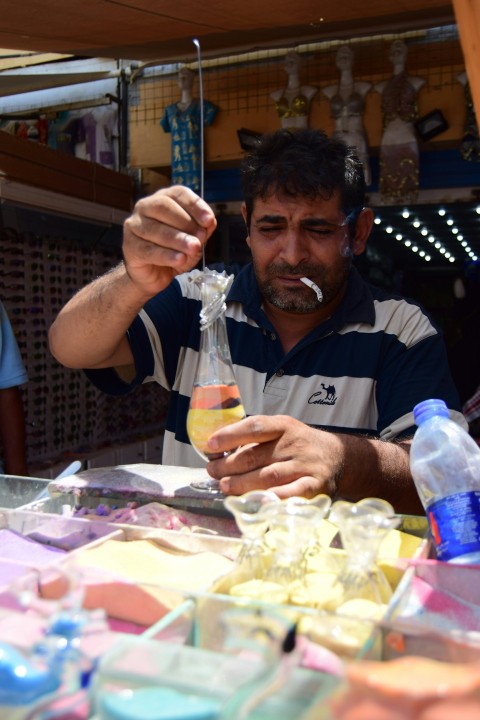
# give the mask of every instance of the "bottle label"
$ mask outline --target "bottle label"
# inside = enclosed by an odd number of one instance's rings
[[[480,551],[480,491],[470,491],[450,495],[432,503],[427,509],[427,516],[438,559],[444,561],[448,561],[459,556]]]

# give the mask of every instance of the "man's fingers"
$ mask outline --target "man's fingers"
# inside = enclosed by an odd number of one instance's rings
[[[175,204],[180,205],[195,223],[207,230],[213,231],[216,224],[215,214],[208,204],[199,196],[190,189],[184,186],[172,186],[164,190],[165,195],[168,197],[172,196]]]
[[[285,499],[291,497],[297,497],[312,498],[321,493],[327,494],[327,490],[321,486],[319,479],[312,476],[303,476],[294,480],[287,480],[285,476],[282,483],[270,484],[271,478],[265,473],[262,478],[261,473],[247,473],[247,474],[236,476],[225,477],[220,480],[220,489],[227,495],[241,495],[253,489],[264,490],[269,490],[276,493],[280,499]]]
[[[174,186],[158,192],[137,202],[133,214],[124,223],[125,238],[134,250],[134,254],[145,262],[157,265],[183,262],[182,258],[164,254],[166,250],[170,253],[184,254],[186,261],[188,258],[197,260],[201,256],[202,248],[216,227],[216,221],[214,213],[205,201],[188,188],[181,186]],[[124,244],[125,251],[128,252],[128,247]]]
[[[286,485],[296,479],[296,474],[295,463],[287,461],[283,462],[273,462],[269,464],[259,463],[255,463],[255,467],[249,470],[239,471],[238,452],[241,452],[242,448],[233,456],[235,472],[234,474],[228,472],[228,457],[224,460],[214,461],[214,464],[218,463],[218,467],[215,470],[215,476],[212,472],[210,474],[220,480],[221,488],[226,494],[230,494],[239,495],[253,489],[275,489],[279,486]],[[222,463],[226,471],[222,473],[218,472]],[[255,450],[261,449],[258,445]],[[207,468],[210,473],[210,465]]]
[[[165,229],[156,241],[151,241],[139,236],[131,236],[130,242],[135,244],[128,249],[124,243],[124,256],[127,262],[138,264],[149,264],[159,266],[179,266],[188,261],[192,264],[192,259],[199,258],[202,252],[202,244],[198,239],[187,235],[182,231],[172,231]]]
[[[212,452],[227,452],[237,447],[246,445],[250,443],[266,443],[277,439],[285,432],[286,426],[286,421],[296,422],[291,418],[284,416],[252,416],[227,426],[216,431],[210,438],[207,445]]]
[[[166,222],[167,218],[157,219],[149,216],[136,214],[125,222],[125,239],[135,244],[136,252],[145,256],[150,261],[157,248],[166,248],[187,254],[201,252],[202,246],[207,240],[207,231],[196,224],[192,221],[172,218],[170,223]]]
[[[188,188],[181,186],[173,186],[141,200],[137,203],[134,215],[140,216],[144,221],[153,220],[152,227],[159,226],[182,230],[193,237],[197,238],[204,243],[216,227],[216,219],[213,211],[205,201]],[[149,228],[146,223],[145,229]],[[149,238],[153,241],[154,237]]]
[[[321,483],[318,479],[311,476],[303,476],[289,483],[269,488],[266,488],[276,493],[280,499],[285,499],[291,497],[299,497],[312,498],[321,493],[326,491],[319,487]]]

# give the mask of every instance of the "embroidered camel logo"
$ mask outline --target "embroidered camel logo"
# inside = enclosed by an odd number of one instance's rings
[[[324,383],[321,383],[322,388],[324,389],[326,393],[326,397],[325,399],[326,401],[330,401],[335,399],[335,386],[330,384],[327,388]]]
[[[311,404],[315,404],[334,405],[337,399],[335,385],[326,385],[322,382],[321,384],[322,390],[315,393],[309,398],[308,403]]]

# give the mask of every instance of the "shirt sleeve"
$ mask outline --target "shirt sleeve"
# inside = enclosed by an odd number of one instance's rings
[[[92,384],[104,393],[115,396],[122,396],[127,394],[140,385],[153,373],[154,361],[152,349],[145,326],[139,316],[137,316],[127,332],[127,336],[133,353],[135,366],[135,375],[131,382],[125,382],[117,373],[114,368],[88,369],[83,370]]]
[[[127,394],[144,382],[155,381],[170,391],[174,381],[185,325],[182,321],[183,315],[182,293],[178,281],[174,280],[165,290],[150,300],[128,329],[127,336],[134,359],[136,375],[129,384],[121,379],[114,368],[88,369],[84,371],[91,382],[99,389],[105,393],[118,396]]]
[[[209,101],[204,101],[204,126],[208,126],[212,124],[218,112],[218,107]]]
[[[165,133],[169,133],[171,132],[171,128],[169,108],[171,106],[167,106],[164,110],[160,121],[160,124]]]
[[[451,376],[442,335],[438,333],[422,339],[409,347],[396,344],[394,350],[389,354],[376,388],[376,398],[378,409],[378,428],[381,438],[390,439],[414,434],[416,427],[413,416],[413,409],[415,405],[424,400],[437,397],[445,400],[450,410],[461,412],[461,406],[457,390]]]

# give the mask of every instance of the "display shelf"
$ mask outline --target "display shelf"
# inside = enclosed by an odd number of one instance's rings
[[[0,510],[0,525],[43,542],[55,542],[74,537],[83,539],[48,568],[78,579],[85,589],[84,606],[87,611],[103,610],[111,627],[129,628],[131,632],[109,637],[97,652],[100,663],[92,692],[98,694],[104,687],[116,692],[123,688],[167,685],[183,692],[203,692],[207,686],[209,696],[216,697],[221,704],[245,683],[255,682],[255,667],[234,652],[229,635],[232,617],[241,614],[259,621],[274,622],[280,617],[284,628],[296,624],[303,665],[298,667],[300,655],[296,658],[287,680],[245,716],[252,720],[284,717],[299,720],[309,717],[312,706],[329,697],[338,686],[337,672],[342,657],[382,659],[388,647],[388,632],[398,632],[397,621],[404,604],[402,599],[411,587],[409,578],[413,572],[423,579],[432,579],[429,561],[405,559],[406,574],[399,584],[387,616],[380,621],[336,615],[308,607],[256,601],[232,596],[217,590],[234,568],[242,542],[238,538],[187,533],[155,528],[111,524],[61,516],[61,503],[65,496],[59,495],[51,501],[59,502],[58,513],[32,511],[24,508]],[[400,527],[420,539],[419,554],[425,551],[425,522],[413,516],[402,516]],[[434,575],[440,584],[446,584],[452,593],[455,588],[455,570],[447,565]],[[355,625],[359,643],[354,651],[350,645],[342,650],[339,634],[352,631]],[[201,568],[203,554],[223,557],[209,577]],[[148,562],[162,553],[178,568],[172,572]],[[471,601],[474,586],[462,568],[465,580],[457,590],[466,592],[465,601]],[[31,478],[31,495],[40,487],[45,489],[45,482]],[[181,568],[182,561],[192,562],[197,574],[196,587],[193,571]],[[318,633],[309,631],[317,622],[323,633],[320,643]],[[130,551],[146,561],[143,571]],[[20,490],[15,487],[10,500],[17,502]],[[45,578],[40,584],[43,590],[52,586]],[[21,478],[20,484],[28,487],[28,479]],[[5,596],[0,592],[0,609]],[[88,496],[91,501],[99,502],[97,497]],[[214,682],[207,685],[205,675]],[[327,634],[333,641],[329,647]]]

